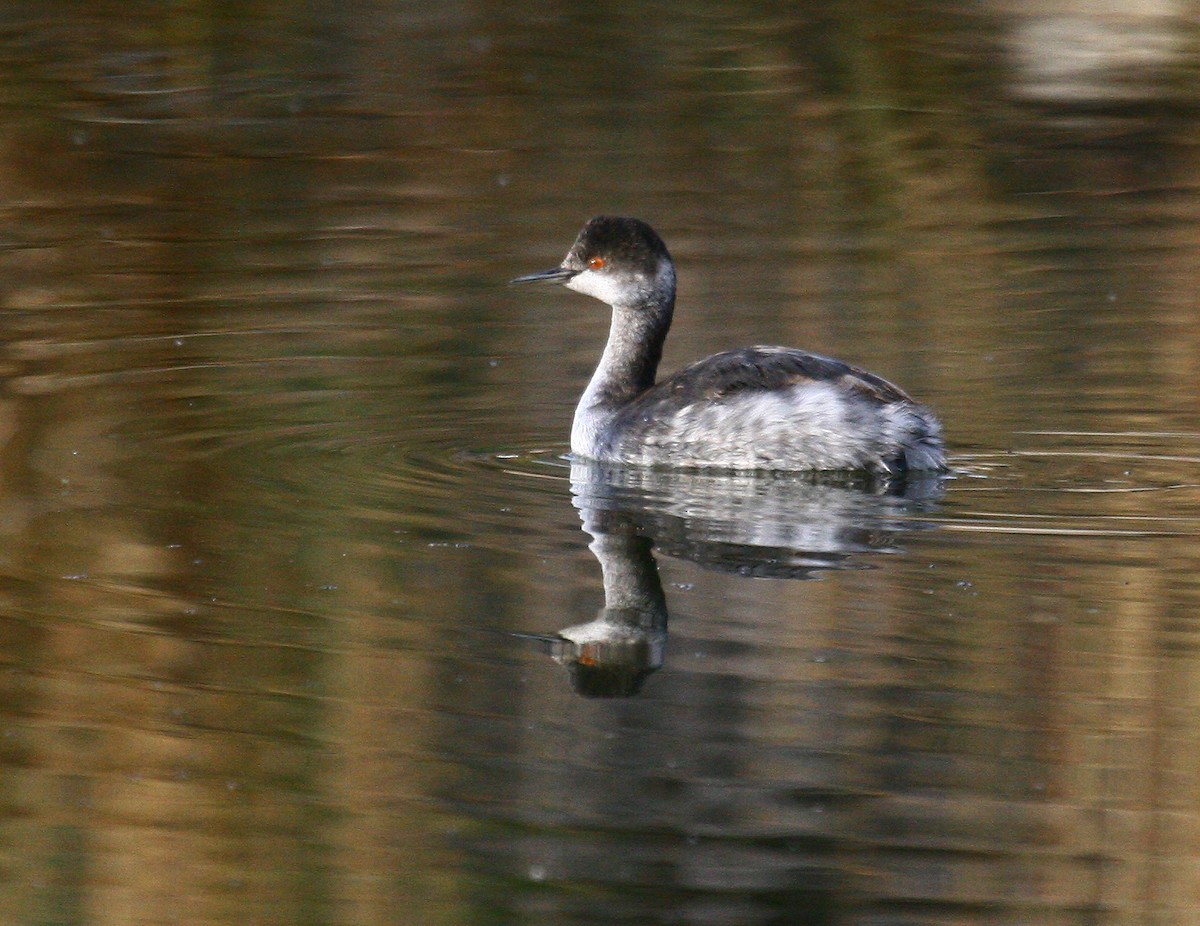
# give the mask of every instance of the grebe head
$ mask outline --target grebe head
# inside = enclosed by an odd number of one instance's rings
[[[631,307],[652,306],[666,307],[673,303],[675,291],[675,274],[672,260],[664,243],[649,225],[635,218],[599,216],[590,220],[581,231],[559,267],[513,279],[511,283],[558,282],[577,292],[592,296],[610,305]]]

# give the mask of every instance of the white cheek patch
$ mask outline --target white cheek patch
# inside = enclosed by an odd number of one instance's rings
[[[566,287],[580,293],[591,296],[610,305],[619,304],[629,304],[636,296],[638,289],[634,281],[623,275],[599,272],[585,269],[566,282]]]

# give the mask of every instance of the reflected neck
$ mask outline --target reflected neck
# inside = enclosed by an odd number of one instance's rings
[[[667,618],[666,600],[657,568],[651,552],[652,542],[629,531],[615,534],[596,533],[590,548],[601,565],[605,598],[605,613],[609,620],[615,620],[646,628],[665,629]]]

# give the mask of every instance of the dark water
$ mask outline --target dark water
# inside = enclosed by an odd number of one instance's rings
[[[1200,326],[1200,63],[1195,20],[1171,3],[983,5],[573,4],[93,4],[11,4],[0,13],[0,919],[12,924],[189,923],[1188,924],[1200,908]],[[957,476],[894,494],[800,480],[610,472],[564,461],[571,412],[608,328],[602,306],[578,296],[509,291],[505,279],[555,263],[589,214],[636,213],[658,226],[680,263],[681,303],[665,366],[752,341],[802,345],[876,368],[934,406],[945,421]]]

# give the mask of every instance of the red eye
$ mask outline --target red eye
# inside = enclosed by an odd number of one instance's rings
[[[593,256],[587,262],[588,267],[593,270],[599,270],[605,267],[607,262],[603,257]]]

